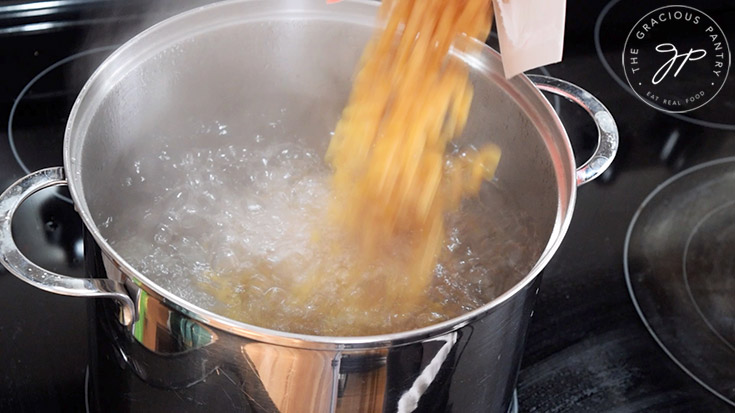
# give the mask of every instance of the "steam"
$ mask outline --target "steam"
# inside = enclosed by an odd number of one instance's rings
[[[155,0],[151,1],[119,2],[113,1],[94,2],[99,4],[86,4],[84,10],[72,24],[83,26],[87,31],[78,49],[79,52],[98,50],[97,58],[81,59],[70,63],[66,76],[67,85],[78,89],[78,85],[84,84],[99,64],[117,48],[145,30],[166,19],[189,10],[199,7],[219,2],[210,0]]]

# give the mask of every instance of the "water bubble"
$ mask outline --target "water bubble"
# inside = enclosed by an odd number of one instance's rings
[[[121,198],[134,193],[136,202],[113,220],[101,216],[103,233],[114,235],[112,242],[125,259],[166,290],[205,309],[230,317],[282,329],[294,329],[293,320],[322,320],[317,315],[326,302],[331,308],[340,308],[341,326],[358,325],[359,316],[349,312],[349,299],[360,294],[351,290],[348,295],[339,295],[339,285],[347,279],[353,256],[349,253],[336,257],[322,246],[335,244],[340,232],[331,225],[325,211],[330,198],[330,171],[318,152],[309,150],[293,142],[275,145],[276,140],[257,134],[239,144],[215,146],[215,140],[195,148],[173,146],[152,152],[153,163],[141,162],[134,166],[136,179],[124,178]],[[504,208],[501,202],[492,197],[463,205],[461,214],[449,216],[446,223],[448,234],[435,274],[430,300],[441,307],[426,306],[413,313],[393,313],[380,310],[384,294],[374,291],[376,308],[369,311],[371,321],[386,329],[401,329],[408,325],[431,324],[481,305],[501,293],[513,281],[493,282],[495,278],[520,280],[529,269],[523,266],[534,262],[528,248],[516,240],[532,239],[525,234],[529,225],[515,216],[499,216],[500,211],[518,211],[518,208]],[[322,273],[332,280],[320,287],[318,295],[299,305],[292,299],[294,286],[316,273]],[[215,122],[211,127],[217,133],[228,129],[225,124]],[[313,242],[315,233],[321,242]]]
[[[114,220],[112,216],[108,216],[99,226],[103,228],[107,228],[108,227],[112,224]]]

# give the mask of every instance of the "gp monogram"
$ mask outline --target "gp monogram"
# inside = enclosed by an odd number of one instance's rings
[[[628,84],[641,100],[655,108],[667,112],[679,113],[695,110],[710,102],[722,88],[728,76],[730,64],[730,52],[727,40],[719,25],[710,17],[698,9],[680,5],[671,5],[651,11],[637,22],[627,37],[622,56],[622,63]]]

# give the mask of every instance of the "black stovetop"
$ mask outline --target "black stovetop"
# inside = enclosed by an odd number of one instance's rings
[[[643,325],[631,301],[623,271],[623,250],[626,230],[638,206],[655,187],[681,170],[711,160],[735,155],[735,78],[732,74],[718,96],[705,107],[681,116],[672,116],[649,107],[627,90],[620,59],[627,33],[644,14],[671,2],[631,0],[568,0],[564,62],[544,68],[552,75],[576,83],[601,99],[615,116],[620,132],[620,149],[614,164],[602,177],[580,189],[572,225],[558,253],[547,267],[530,329],[518,385],[518,396],[521,412],[630,412],[645,411],[718,412],[735,410],[703,388],[668,358]],[[156,3],[155,8],[145,1],[67,0],[48,2],[0,2],[0,190],[29,171],[62,164],[61,151],[65,118],[85,78],[120,42],[151,22],[184,7],[180,2]],[[87,303],[84,299],[58,296],[34,289],[0,269],[0,411],[84,411],[88,354]],[[61,191],[45,190],[24,203],[14,230],[21,250],[48,269],[69,274],[82,274],[81,223]],[[580,158],[590,151],[596,131],[580,110],[562,101],[560,114]],[[712,16],[731,40],[735,40],[735,2],[686,0],[676,4],[691,4]]]

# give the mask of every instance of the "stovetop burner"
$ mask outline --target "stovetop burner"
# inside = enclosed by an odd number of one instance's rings
[[[63,138],[67,119],[77,95],[91,73],[116,46],[102,46],[79,52],[66,57],[45,68],[26,84],[15,99],[10,111],[7,126],[7,134],[10,149],[15,159],[26,174],[44,167],[63,164],[62,154]],[[63,197],[70,203],[69,198]]]
[[[21,90],[13,102],[8,116],[7,129],[8,146],[13,157],[24,173],[63,163],[62,154],[63,138],[67,118],[78,93],[94,68],[113,50],[115,46],[103,46],[76,53],[57,61],[39,72]],[[84,276],[82,229],[81,220],[74,210],[67,188],[48,188],[29,198],[19,209],[14,220],[14,236],[21,251],[32,260],[47,269],[64,274],[75,276]]]
[[[735,279],[735,177],[735,158],[726,158],[701,164],[679,173],[662,184],[647,197],[634,216],[627,233],[624,252],[626,281],[637,310],[647,328],[669,357],[697,382],[731,405],[735,406]]]

